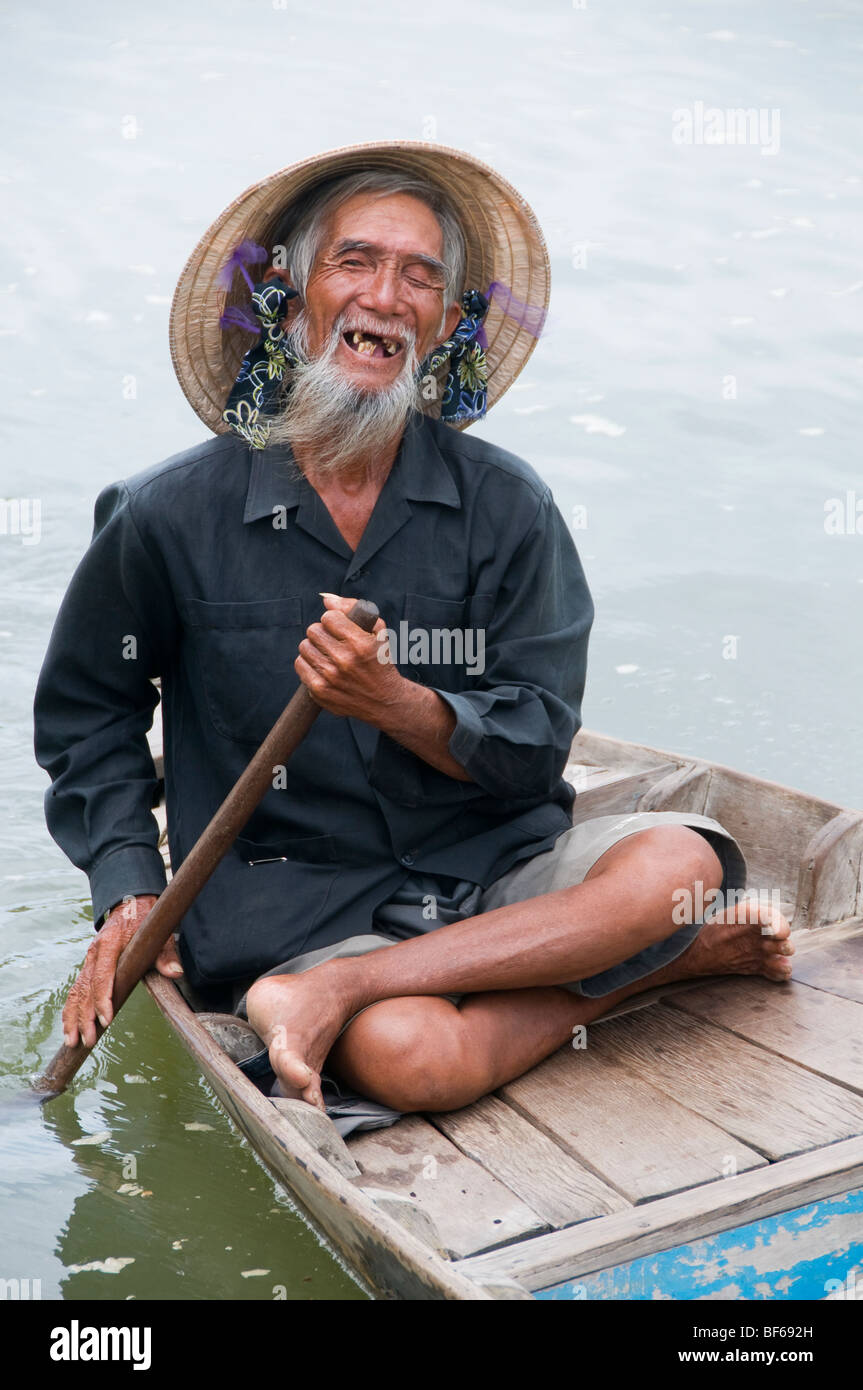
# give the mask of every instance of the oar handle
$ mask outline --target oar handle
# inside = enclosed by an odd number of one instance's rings
[[[275,767],[286,763],[309,731],[321,709],[304,685],[300,686],[238,780],[119,957],[115,974],[113,1000],[114,1016],[140,980],[153,965],[183,917],[271,786]],[[34,1083],[35,1091],[60,1094],[93,1050],[80,1042],[73,1048],[61,1046],[42,1075]],[[359,599],[347,616],[364,631],[371,632],[380,613],[374,603]],[[97,1039],[104,1032],[97,1020]]]

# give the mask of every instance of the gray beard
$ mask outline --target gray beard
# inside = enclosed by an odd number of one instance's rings
[[[405,342],[402,369],[394,382],[378,390],[367,390],[352,383],[333,361],[344,326],[344,315],[335,321],[329,342],[319,356],[310,360],[307,351],[307,316],[303,309],[292,325],[288,345],[301,359],[298,365],[286,371],[277,413],[270,418],[269,444],[288,444],[308,454],[314,460],[313,468],[320,477],[335,478],[356,474],[359,465],[373,466],[375,458],[400,438],[411,413],[421,409],[420,368],[413,336]]]

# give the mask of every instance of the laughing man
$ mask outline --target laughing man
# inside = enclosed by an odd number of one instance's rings
[[[174,865],[186,855],[301,681],[323,712],[185,918],[158,965],[198,1007],[248,1018],[274,1094],[303,1097],[350,1128],[394,1122],[403,1111],[458,1109],[523,1073],[629,994],[688,977],[743,972],[783,981],[791,972],[788,922],[754,902],[679,925],[679,894],[742,889],[746,870],[738,843],[715,819],[679,811],[604,817],[572,824],[573,791],[562,775],[580,719],[593,606],[576,549],[548,488],[526,462],[464,430],[501,396],[528,358],[542,325],[549,281],[545,245],[530,208],[500,176],[468,155],[429,144],[395,142],[337,150],[283,170],[241,194],[204,235],[180,278],[171,317],[172,354],[185,394],[216,436],[100,494],[92,543],[68,588],[36,695],[36,754],[53,779],[45,801],[51,834],[89,877],[98,932],[63,1012],[66,1043],[95,1043],[95,1018],[109,1023],[115,961],[166,883],[151,809],[157,784],[146,737],[161,677],[169,842]],[[425,634],[482,634],[483,662],[447,661]],[[383,616],[368,635],[346,617],[357,597],[373,599]],[[384,639],[399,628],[418,637],[423,660]]]

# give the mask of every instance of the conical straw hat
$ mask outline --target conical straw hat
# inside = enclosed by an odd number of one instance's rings
[[[218,285],[218,274],[238,244],[248,239],[271,249],[278,229],[283,229],[290,205],[318,184],[339,175],[363,171],[375,166],[423,176],[445,191],[460,221],[467,246],[466,287],[487,292],[492,281],[502,282],[518,301],[531,306],[534,320],[542,318],[549,301],[550,269],[545,241],[533,211],[515,189],[493,169],[463,151],[423,141],[399,140],[349,145],[302,160],[251,185],[226,208],[201,237],[181,273],[172,302],[169,330],[171,356],[182,390],[201,420],[217,434],[230,430],[221,415],[244,356],[250,346],[250,335],[233,326],[221,328],[220,315],[231,305],[248,307],[249,293],[243,277],[237,273],[229,291]],[[488,408],[504,394],[534,350],[535,335],[504,311],[505,295],[493,297],[484,325],[488,341]],[[424,408],[436,415],[440,407],[433,404]],[[458,429],[472,421],[454,422]]]

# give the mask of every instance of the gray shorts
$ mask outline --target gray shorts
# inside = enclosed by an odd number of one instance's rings
[[[696,813],[668,811],[604,816],[581,822],[562,834],[550,850],[519,862],[487,888],[464,881],[412,873],[389,902],[377,910],[370,932],[300,955],[269,969],[261,978],[302,972],[330,959],[358,956],[435,929],[451,921],[463,919],[581,883],[595,862],[612,846],[632,834],[661,825],[686,825],[703,834],[719,856],[723,869],[722,893],[746,888],[746,863],[739,843],[718,821]],[[628,959],[599,974],[559,986],[584,997],[599,998],[656,972],[676,959],[696,938],[704,922],[697,920]],[[360,1128],[374,1128],[393,1123],[401,1113],[357,1095],[324,1073],[322,1079],[326,1109],[343,1135]],[[234,1012],[245,1018],[245,989],[234,1004]],[[443,995],[457,1005],[465,995]],[[343,1032],[358,1014],[344,1024]]]

